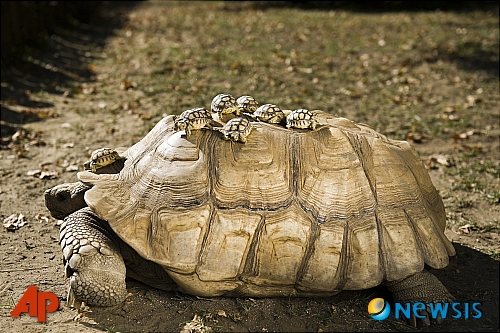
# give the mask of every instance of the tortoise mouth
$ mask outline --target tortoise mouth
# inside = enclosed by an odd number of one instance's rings
[[[52,210],[51,209],[50,213],[52,217],[59,220],[63,220],[66,216],[68,214],[64,214],[62,211]]]
[[[66,200],[67,199],[67,195],[62,194],[56,195],[49,189],[49,190],[45,191],[45,205],[48,210],[49,210],[50,214],[53,218],[61,220],[65,218],[68,214],[68,213],[63,211],[60,206],[62,201]]]

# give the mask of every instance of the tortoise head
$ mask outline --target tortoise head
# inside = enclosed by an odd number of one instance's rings
[[[45,204],[53,217],[57,219],[63,219],[67,216],[76,211],[87,206],[87,205],[84,199],[84,194],[90,187],[80,182],[74,183],[66,183],[55,186],[45,191]]]
[[[186,129],[188,126],[188,121],[185,119],[179,119],[179,120],[175,122],[174,129],[178,131],[182,130],[186,130]]]

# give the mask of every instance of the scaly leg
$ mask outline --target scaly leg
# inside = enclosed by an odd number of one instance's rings
[[[427,305],[432,302],[440,303],[453,302],[454,298],[448,291],[444,285],[431,273],[425,270],[400,280],[387,282],[385,284],[390,292],[392,293],[394,301],[401,303],[409,303],[422,302]],[[430,319],[430,310],[425,310],[420,314],[427,317],[418,320],[412,313],[412,318],[409,318],[409,324],[417,328],[417,320],[424,326],[428,326],[431,324]],[[438,324],[442,322],[442,318],[435,318]]]
[[[103,306],[109,306],[117,304],[123,301],[127,295],[125,280],[126,274],[126,268],[118,244],[109,228],[108,223],[100,219],[87,207],[79,210],[66,218],[60,228],[60,242],[63,252],[66,276],[70,278],[70,288],[68,298],[68,304],[78,302],[84,302],[88,304]]]

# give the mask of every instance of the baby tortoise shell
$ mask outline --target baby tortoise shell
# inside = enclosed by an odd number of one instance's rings
[[[264,122],[276,124],[281,122],[285,117],[285,115],[281,108],[274,104],[264,104],[259,107],[254,113],[255,118],[259,120]]]
[[[250,113],[254,113],[257,109],[259,107],[259,103],[251,96],[246,95],[238,98],[236,101],[242,112]]]
[[[211,107],[211,111],[218,114],[220,118],[224,115],[233,113],[239,116],[240,112],[240,108],[236,102],[235,98],[229,94],[219,94],[212,99]]]
[[[112,164],[121,158],[117,151],[110,148],[99,148],[101,149],[94,150],[91,155],[90,160],[84,164],[84,170],[91,171],[96,173],[98,169],[105,167]]]
[[[200,107],[198,108],[190,109],[183,112],[177,117],[175,119],[175,131],[184,130],[188,138],[191,134],[191,131],[200,129],[204,127],[209,127],[213,119],[211,113],[204,108]]]
[[[245,143],[247,140],[247,136],[251,133],[252,127],[250,121],[244,118],[233,118],[227,122],[224,126],[221,131],[223,134],[225,140],[231,140],[235,142],[241,142]]]
[[[318,123],[315,115],[306,109],[298,109],[291,112],[286,118],[286,127],[289,128],[305,129],[309,128],[313,130],[315,129]]]

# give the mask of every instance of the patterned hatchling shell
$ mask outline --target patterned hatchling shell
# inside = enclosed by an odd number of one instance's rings
[[[281,122],[285,117],[285,115],[281,108],[274,104],[264,104],[257,108],[253,115],[259,120],[264,122],[277,124]]]
[[[211,108],[212,112],[217,113],[221,116],[224,115],[233,113],[239,116],[240,112],[240,108],[236,102],[235,98],[229,94],[219,94],[214,97],[211,104]]]
[[[109,224],[113,231],[142,257],[160,265],[184,292],[200,296],[242,296],[259,297],[288,296],[323,296],[336,294],[341,290],[357,290],[371,288],[385,281],[395,281],[422,271],[425,265],[435,268],[444,268],[455,250],[444,234],[446,218],[443,202],[416,152],[407,142],[391,140],[364,125],[316,111],[320,125],[313,131],[296,131],[262,122],[252,122],[252,131],[245,144],[233,144],[222,139],[219,131],[205,131],[188,139],[175,129],[173,116],[164,117],[142,140],[123,153],[126,158],[123,169],[118,174],[96,174],[85,171],[78,173],[78,179],[91,187],[84,195],[89,208]],[[249,133],[244,119],[231,121],[225,133]]]
[[[175,118],[175,130],[184,130],[187,136],[191,136],[191,130],[200,129],[210,124],[213,119],[211,113],[204,108],[201,107],[183,111],[179,116]]]
[[[258,102],[251,96],[246,95],[238,98],[236,101],[242,112],[250,113],[254,113],[257,109],[259,106]]]
[[[309,128],[313,130],[316,128],[317,122],[315,115],[306,109],[298,109],[291,112],[286,118],[286,127],[291,128],[304,129]]]
[[[94,150],[91,155],[90,160],[84,164],[84,169],[96,173],[97,169],[102,168],[109,165],[113,163],[120,158],[119,154],[114,150],[110,148],[99,148],[101,149]]]
[[[241,118],[233,118],[227,122],[224,126],[221,131],[223,134],[225,140],[231,140],[236,142],[239,141],[244,143],[247,142],[247,137],[250,133],[252,129],[251,123],[247,119]]]

